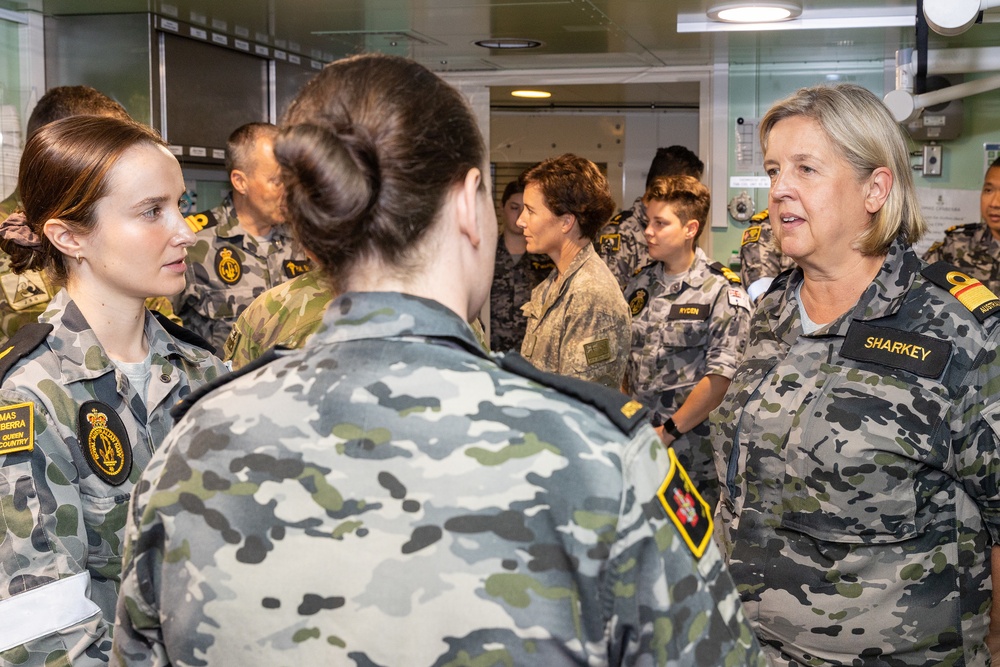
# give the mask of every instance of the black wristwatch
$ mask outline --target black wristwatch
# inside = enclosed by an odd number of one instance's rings
[[[672,417],[666,420],[663,424],[664,431],[669,434],[675,439],[680,438],[683,434],[679,430],[676,425]]]

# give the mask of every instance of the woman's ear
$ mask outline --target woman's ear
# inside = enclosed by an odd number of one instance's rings
[[[80,258],[85,256],[85,246],[84,237],[71,229],[66,223],[59,219],[55,218],[46,221],[42,229],[44,234],[56,249],[68,257]]]
[[[865,208],[868,213],[872,215],[878,212],[886,202],[894,182],[894,178],[892,173],[887,167],[877,167],[868,178],[867,187],[867,192],[865,198]]]
[[[562,232],[565,234],[569,233],[577,223],[576,215],[571,213],[566,213],[559,217]]]
[[[459,229],[464,236],[468,238],[472,247],[477,248],[481,242],[481,232],[479,228],[478,211],[478,200],[482,177],[481,171],[474,167],[468,171],[463,181],[455,191],[455,208]]]

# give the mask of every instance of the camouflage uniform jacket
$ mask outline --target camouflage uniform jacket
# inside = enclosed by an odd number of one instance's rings
[[[774,278],[786,269],[794,267],[794,261],[780,252],[773,237],[773,233],[768,211],[765,210],[752,217],[750,226],[743,233],[739,252],[741,281],[744,288],[749,290],[752,285],[762,278]]]
[[[531,301],[522,307],[528,321],[521,354],[539,368],[546,371],[597,382],[616,389],[621,387],[630,343],[630,318],[628,306],[607,267],[602,263],[591,245],[586,244],[572,261],[562,276],[555,270],[533,290]]]
[[[263,355],[268,350],[279,345],[289,348],[300,348],[307,339],[321,327],[324,311],[334,296],[332,289],[322,282],[318,271],[310,271],[261,293],[240,315],[225,344],[225,361],[231,361],[235,371]]]
[[[710,534],[698,561],[656,497],[671,459],[638,413],[616,428],[602,410],[503,369],[481,349],[468,325],[437,302],[393,293],[348,293],[336,298],[304,350],[284,352],[198,401],[158,451],[133,504],[114,655],[128,665],[395,665],[411,667],[452,664],[539,666],[633,664],[658,660],[678,665],[763,664]],[[625,397],[593,385],[555,378],[608,398],[624,420]],[[710,530],[709,515],[696,528]]]
[[[187,283],[185,290],[174,298],[175,311],[187,326],[221,351],[238,316],[260,293],[310,269],[311,264],[298,244],[293,241],[290,229],[283,225],[272,228],[270,241],[262,244],[240,226],[231,200],[227,198],[220,206],[206,213],[193,214],[186,219],[198,239],[188,251]]]
[[[515,258],[508,252],[502,234],[497,245],[494,274],[490,294],[490,342],[492,351],[503,352],[519,349],[524,337],[527,319],[520,308],[531,299],[531,290],[542,281],[554,267],[552,260],[544,255],[525,253]]]
[[[961,271],[981,281],[994,293],[1000,293],[1000,241],[994,238],[988,226],[982,223],[950,227],[947,231],[943,241],[934,243],[923,256],[927,262],[944,261],[951,263]]]
[[[988,627],[991,596],[990,547],[1000,540],[1000,395],[999,318],[995,312],[980,322],[976,317],[1000,307],[1000,302],[977,281],[961,295],[968,306],[928,279],[936,268],[959,291],[971,285],[944,265],[924,268],[914,253],[896,241],[881,270],[850,313],[810,334],[803,334],[796,295],[803,274],[797,269],[781,277],[757,305],[745,354],[724,402],[710,417],[719,473],[724,482],[718,512],[730,567],[750,617],[774,665],[848,664],[863,665],[987,665],[990,659],[983,640]]]
[[[40,320],[53,326],[44,341],[13,366],[0,387],[0,563],[0,604],[5,620],[0,636],[0,665],[89,665],[106,663],[111,647],[109,632],[114,616],[121,570],[122,546],[130,492],[157,446],[174,422],[168,411],[180,398],[226,370],[221,362],[206,351],[172,338],[150,314],[146,316],[145,331],[151,349],[152,371],[145,403],[106,354],[76,306],[62,290]],[[27,446],[8,437],[23,434]]]
[[[657,261],[647,267],[631,280],[625,292],[632,314],[632,343],[625,374],[625,386],[631,397],[651,408],[653,425],[662,425],[686,400],[694,386],[706,375],[712,374],[732,379],[748,336],[750,316],[750,302],[731,271],[723,272],[721,265],[712,265],[702,249],[696,247],[694,261],[682,278],[668,285],[663,263]],[[671,443],[679,458],[710,502],[717,499],[718,482],[712,449],[704,446],[709,426],[707,420]]]
[[[644,234],[648,221],[646,210],[641,197],[634,202],[632,209],[619,212],[599,233],[595,245],[598,253],[610,269],[619,285],[619,289],[624,291],[630,279],[653,261],[649,256],[647,243]]]

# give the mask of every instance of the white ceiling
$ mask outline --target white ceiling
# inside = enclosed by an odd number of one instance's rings
[[[181,20],[249,31],[251,38],[283,41],[313,59],[327,60],[362,51],[381,51],[412,57],[437,71],[481,71],[602,67],[692,67],[724,62],[732,64],[804,63],[812,61],[867,61],[893,58],[896,49],[914,44],[914,27],[795,30],[719,33],[678,33],[678,15],[704,14],[712,0],[169,0],[0,0],[0,8],[40,11],[48,15],[87,13],[148,12],[171,15]],[[697,84],[646,84],[618,86],[557,86],[555,98],[540,105],[698,106]],[[812,15],[858,17],[874,10],[916,16],[916,0],[802,0],[804,20]],[[947,39],[931,34],[931,48],[1000,45],[1000,23],[988,23],[974,28],[960,37]],[[526,51],[503,51],[480,48],[473,42],[490,37],[527,38],[543,42],[543,47]],[[494,89],[495,103],[512,104],[508,88]]]

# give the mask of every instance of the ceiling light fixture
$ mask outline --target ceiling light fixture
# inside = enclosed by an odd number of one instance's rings
[[[490,38],[472,42],[478,46],[490,49],[525,49],[538,48],[544,44],[536,40],[516,38]]]
[[[545,99],[551,97],[551,93],[546,91],[536,90],[515,90],[510,93],[515,97],[533,99]]]
[[[733,23],[764,23],[789,20],[798,17],[802,10],[798,3],[780,0],[764,2],[726,2],[712,6],[706,13],[711,20]]]

